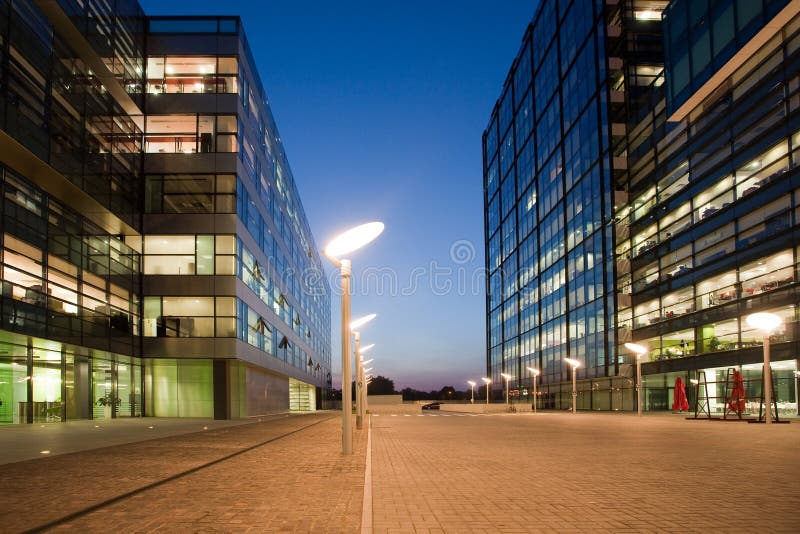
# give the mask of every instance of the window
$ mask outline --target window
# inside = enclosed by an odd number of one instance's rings
[[[238,66],[236,58],[230,57],[221,58],[202,56],[156,56],[147,58],[147,92],[152,94],[171,93],[189,94],[218,93],[237,93],[237,78]]]

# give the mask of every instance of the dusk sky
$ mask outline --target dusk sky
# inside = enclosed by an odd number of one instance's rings
[[[375,219],[386,223],[386,231],[377,241],[352,256],[354,275],[353,317],[374,312],[379,317],[362,330],[363,344],[373,343],[374,373],[393,379],[397,388],[438,389],[447,384],[464,390],[468,379],[477,380],[486,373],[485,334],[485,297],[481,136],[536,4],[536,0],[477,1],[413,0],[404,2],[279,0],[262,2],[197,0],[190,2],[140,1],[149,15],[188,14],[241,15],[318,249],[343,229]],[[341,381],[340,309],[338,293],[332,297],[332,343],[334,387]]]

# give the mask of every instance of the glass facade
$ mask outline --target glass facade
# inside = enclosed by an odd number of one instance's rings
[[[34,3],[0,0],[0,248],[0,425],[133,416],[242,417],[289,409],[314,410],[330,384],[330,292],[283,148],[238,17],[147,18],[134,0]]]
[[[788,0],[673,0],[664,12],[665,51],[666,61],[671,67],[666,71],[668,91],[666,97],[668,114],[672,113],[719,70],[774,17],[788,4]]]
[[[732,369],[745,375],[748,402],[758,402],[761,391],[762,337],[744,321],[747,314],[765,310],[781,316],[784,326],[771,337],[773,368],[779,414],[797,414],[797,270],[800,259],[795,227],[800,195],[793,184],[800,125],[796,119],[800,19],[788,17],[774,36],[756,47],[750,41],[788,2],[674,2],[624,2],[607,6],[595,41],[604,43],[583,71],[603,72],[596,123],[581,117],[580,103],[567,104],[575,95],[591,93],[587,87],[565,91],[570,78],[561,74],[555,82],[539,78],[535,59],[533,65],[535,168],[532,178],[536,190],[523,196],[506,183],[532,156],[506,146],[509,137],[502,129],[526,124],[524,104],[516,112],[505,102],[527,76],[528,44],[545,51],[555,45],[536,33],[538,21],[570,13],[571,2],[549,3],[538,8],[484,137],[488,281],[487,366],[497,384],[500,369],[513,375],[511,397],[529,395],[530,378],[524,368],[530,365],[543,369],[541,407],[564,408],[571,404],[571,383],[562,363],[560,374],[548,370],[554,342],[563,347],[557,358],[569,355],[583,362],[578,374],[577,401],[578,409],[635,410],[633,369],[635,361],[623,344],[634,341],[649,348],[643,366],[644,410],[671,410],[676,377],[688,385],[689,402],[706,401],[716,415],[723,413]],[[540,111],[560,117],[563,151],[550,168],[538,151],[552,143],[540,137]],[[677,122],[669,122],[670,113],[717,73],[725,73],[719,87]],[[559,115],[537,96],[560,90],[561,96]],[[586,133],[579,133],[580,144],[569,141],[571,132],[586,121]],[[747,43],[749,55],[732,67],[729,62]],[[560,36],[569,20],[546,26]],[[715,51],[699,51],[697,41],[708,41]],[[564,275],[555,277],[560,261],[565,263]],[[548,188],[553,179],[564,187],[555,191]],[[558,211],[559,201],[565,204],[565,216]],[[563,324],[559,331],[548,327],[552,323]],[[580,177],[593,176],[585,187]],[[600,150],[595,157],[594,137]],[[509,217],[517,209],[516,223]]]
[[[606,14],[603,2],[562,0],[542,3],[527,31],[483,138],[488,282],[488,372],[497,385],[502,371],[515,377],[511,384],[521,388],[530,383],[529,367],[541,368],[543,384],[558,384],[570,377],[564,359],[568,354],[585,362],[578,376],[601,377],[615,374],[613,317],[615,308],[612,262],[606,260],[613,248],[612,220],[614,191],[611,180],[620,163],[614,159],[610,124],[611,104],[619,99],[623,91],[611,84],[608,57],[618,45],[614,36],[621,24],[620,13]]]

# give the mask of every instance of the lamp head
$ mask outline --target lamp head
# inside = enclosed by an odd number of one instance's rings
[[[468,380],[467,383],[472,387],[474,387],[476,384],[476,382],[471,380]]]
[[[364,365],[368,364],[374,360],[374,358],[370,358],[369,360],[362,360],[362,365]]]
[[[355,251],[369,243],[379,236],[384,231],[384,224],[380,222],[370,222],[350,229],[334,238],[324,249],[324,254],[330,258],[337,258],[345,254]]]
[[[581,362],[575,359],[571,358],[565,358],[566,362],[573,367],[573,369],[580,367],[581,363]]]
[[[501,373],[501,376],[507,381],[511,380],[513,377],[512,375],[504,373]]]
[[[754,313],[747,316],[746,321],[749,326],[759,329],[769,334],[777,329],[783,322],[780,316],[772,313],[764,312],[757,313]]]
[[[355,330],[361,326],[362,326],[374,319],[378,315],[374,313],[359,318],[354,320],[350,323],[350,327],[351,331]]]
[[[636,354],[637,358],[642,357],[649,350],[644,346],[639,344],[633,343],[628,342],[623,345],[630,351]]]
[[[481,380],[488,385],[492,383],[492,380],[486,377],[482,377]]]
[[[359,348],[359,354],[363,354],[365,352],[369,350],[375,346],[375,344],[373,343]]]
[[[538,369],[530,367],[527,367],[528,370],[533,376],[538,377],[541,373]]]

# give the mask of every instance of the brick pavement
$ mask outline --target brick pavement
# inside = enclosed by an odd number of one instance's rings
[[[97,503],[148,485],[293,431],[297,432],[234,457],[149,489],[58,526],[55,530],[89,532],[246,532],[355,532],[360,526],[367,433],[354,433],[354,454],[346,458],[340,454],[340,419],[333,414],[319,413],[233,427],[10,464],[3,466],[3,486],[6,491],[0,501],[0,531],[13,532],[31,529]]]
[[[687,421],[681,417],[604,414],[563,414],[547,413],[451,417],[381,416],[372,418],[372,490],[375,533],[504,532],[800,532],[800,424],[767,426],[737,422]]]

